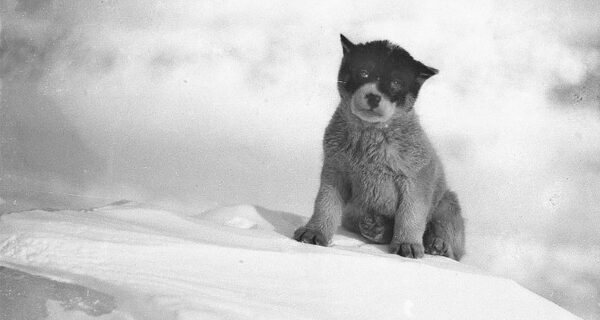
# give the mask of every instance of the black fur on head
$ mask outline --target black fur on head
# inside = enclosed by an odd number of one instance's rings
[[[343,35],[340,35],[343,51],[343,57],[338,76],[338,89],[343,99],[351,96],[358,88],[367,83],[377,83],[377,89],[393,102],[401,106],[409,93],[416,98],[422,85],[425,80],[438,73],[437,69],[429,67],[413,58],[406,50],[386,40],[373,41],[362,44],[354,44]]]

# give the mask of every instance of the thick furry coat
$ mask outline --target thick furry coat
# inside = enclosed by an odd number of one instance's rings
[[[445,255],[458,260],[464,253],[464,225],[456,195],[448,189],[441,163],[420,124],[413,107],[422,83],[438,71],[413,59],[405,50],[386,41],[378,41],[359,45],[355,45],[342,36],[344,55],[338,81],[341,100],[325,132],[323,145],[324,157],[320,186],[315,203],[313,215],[306,226],[297,230],[293,237],[299,241],[323,245],[328,245],[340,221],[344,227],[378,243],[390,243],[390,251],[406,257],[419,258],[425,253]]]

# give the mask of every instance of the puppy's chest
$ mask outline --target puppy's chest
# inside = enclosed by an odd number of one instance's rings
[[[371,176],[375,178],[388,180],[389,179],[394,180],[404,177],[403,169],[406,167],[405,162],[402,157],[401,151],[395,143],[383,137],[372,137],[367,135],[361,137],[355,138],[348,143],[343,153],[351,174],[360,177],[367,176]]]
[[[349,147],[345,153],[349,179],[352,186],[352,199],[363,207],[373,209],[385,215],[392,215],[400,198],[399,190],[399,186],[404,180],[404,175],[402,171],[402,165],[403,161],[397,147],[393,144],[386,141],[378,140],[365,140],[356,141],[353,145]]]

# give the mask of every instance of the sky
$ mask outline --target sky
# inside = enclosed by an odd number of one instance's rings
[[[444,163],[450,186],[458,193],[467,223],[467,263],[511,278],[588,319],[600,319],[600,274],[593,266],[600,262],[597,226],[600,222],[600,143],[600,44],[598,38],[600,4],[595,1],[405,1],[375,1],[367,3],[342,1],[292,3],[273,1],[102,1],[96,2],[3,0],[1,8],[1,29],[0,202],[0,212],[43,207],[85,207],[125,199],[153,203],[167,209],[198,212],[218,206],[247,203],[310,217],[319,181],[322,133],[339,100],[335,82],[342,52],[339,40],[340,32],[356,43],[385,38],[404,47],[419,60],[441,71],[423,86],[416,109]]]

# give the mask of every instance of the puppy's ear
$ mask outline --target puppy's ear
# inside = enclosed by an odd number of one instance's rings
[[[342,34],[340,34],[341,42],[343,50],[343,54],[346,55],[350,52],[355,48],[355,44],[354,44],[349,40]]]
[[[419,61],[415,60],[415,66],[417,82],[418,80],[421,84],[426,80],[432,76],[437,74],[440,71],[436,69],[428,66],[427,66]]]

